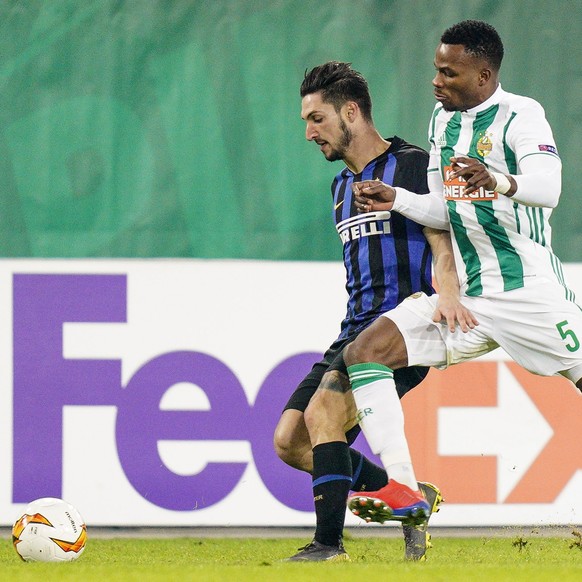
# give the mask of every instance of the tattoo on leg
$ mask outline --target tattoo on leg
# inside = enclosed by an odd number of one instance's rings
[[[339,373],[337,374],[331,374],[320,387],[322,389],[326,389],[335,392],[339,393],[344,394],[350,391],[350,384],[348,378],[344,375]]]

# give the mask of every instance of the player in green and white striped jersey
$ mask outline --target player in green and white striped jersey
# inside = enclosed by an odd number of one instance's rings
[[[559,262],[551,251],[551,230],[549,219],[553,207],[557,204],[561,183],[561,165],[550,127],[539,104],[528,98],[507,93],[499,85],[494,94],[483,103],[467,111],[447,111],[442,104],[437,105],[431,124],[431,165],[429,170],[431,189],[446,200],[451,230],[456,242],[456,256],[462,288],[469,295],[496,293],[522,287],[524,277],[541,275],[561,277]],[[468,159],[480,161],[488,171],[485,183],[469,193],[465,177],[472,168]],[[491,183],[491,172],[512,176],[517,188],[511,197],[495,191],[498,182]],[[533,188],[522,182],[525,175]]]
[[[403,428],[402,408],[393,388],[392,371],[403,366],[428,365],[440,368],[472,359],[501,346],[517,363],[534,373],[547,376],[561,374],[582,390],[582,312],[564,281],[561,265],[552,250],[549,217],[561,193],[561,164],[551,130],[541,106],[533,99],[505,92],[499,84],[499,70],[503,56],[503,45],[495,29],[485,22],[468,20],[453,26],[443,34],[435,55],[434,91],[437,102],[429,127],[431,154],[428,173],[430,193],[421,197],[405,190],[370,181],[353,185],[359,212],[394,210],[421,224],[451,231],[463,306],[469,309],[474,319],[459,315],[456,326],[437,306],[437,297],[415,294],[377,320],[343,352],[363,431],[373,451],[381,456],[390,480],[380,491],[354,495],[348,503],[353,512],[366,520],[380,521],[394,518],[409,524],[422,520],[422,505],[413,492],[416,480]]]

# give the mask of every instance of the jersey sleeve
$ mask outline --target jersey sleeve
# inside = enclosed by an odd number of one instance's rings
[[[524,105],[519,108],[509,126],[506,135],[507,144],[515,153],[518,169],[525,157],[534,156],[548,156],[559,159],[558,152],[551,128],[546,118],[543,107],[532,99],[527,99]]]
[[[428,193],[427,174],[428,154],[423,150],[416,147],[408,149],[400,155],[399,161],[392,185],[395,187],[401,187],[418,194],[424,194]]]
[[[447,211],[444,200],[440,194],[433,192],[421,196],[402,188],[395,188],[396,196],[393,205],[393,210],[422,225],[441,230],[450,230],[450,225]]]
[[[517,111],[516,115],[509,125],[506,137],[507,144],[515,155],[517,166],[516,172],[511,173],[517,184],[517,192],[511,197],[514,201],[530,206],[554,208],[558,202],[561,190],[561,163],[551,128],[546,118],[545,113],[541,105],[532,99],[527,99],[526,104]]]

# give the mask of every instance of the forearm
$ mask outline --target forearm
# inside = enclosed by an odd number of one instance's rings
[[[439,296],[433,317],[434,322],[446,325],[452,333],[459,327],[465,333],[474,328],[479,322],[471,312],[462,304],[460,296],[460,287],[456,269],[453,250],[450,236],[448,232],[434,230],[426,227],[423,231],[430,245],[433,255],[433,271],[438,287]]]
[[[459,297],[459,284],[452,245],[449,233],[426,227],[423,231],[430,245],[433,256],[433,274],[441,295],[448,295],[454,297]]]
[[[530,156],[522,161],[520,174],[512,176],[517,185],[517,191],[510,198],[516,202],[529,206],[555,208],[558,203],[561,191],[561,164],[559,159],[542,155]]]
[[[392,209],[397,212],[422,225],[436,229],[443,230],[450,230],[447,208],[441,194],[434,192],[422,195],[416,194],[402,188],[397,187],[393,189],[397,192]]]

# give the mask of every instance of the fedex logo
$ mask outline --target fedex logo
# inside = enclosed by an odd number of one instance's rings
[[[156,352],[122,380],[122,361],[114,358],[64,358],[63,353],[63,325],[79,323],[128,324],[127,275],[92,274],[14,274],[13,279],[13,446],[12,503],[24,503],[41,496],[63,496],[63,410],[65,406],[108,407],[115,408],[114,443],[121,469],[137,494],[159,508],[178,512],[210,507],[224,500],[239,484],[249,462],[208,462],[197,474],[178,474],[165,464],[158,447],[160,442],[243,441],[249,443],[256,472],[271,495],[288,509],[310,512],[314,510],[309,476],[283,464],[273,450],[273,432],[289,395],[321,354],[304,352],[284,357],[258,380],[259,388],[252,405],[237,374],[215,355],[192,350]],[[456,504],[499,504],[500,509],[523,504],[553,504],[582,467],[582,446],[578,437],[582,400],[577,390],[564,379],[537,377],[510,362],[480,361],[457,365],[443,372],[432,371],[425,381],[403,398],[408,439],[419,479],[434,480],[444,491],[450,508]],[[204,391],[209,404],[202,410],[173,410],[161,405],[162,398],[174,385],[188,382]],[[357,447],[370,454],[362,438]]]
[[[305,353],[290,357],[276,365],[264,380],[254,404],[250,405],[240,381],[227,365],[211,355],[193,351],[180,351],[161,354],[148,361],[122,386],[121,361],[112,359],[64,359],[63,354],[63,324],[73,322],[122,323],[127,321],[127,276],[120,275],[66,274],[16,274],[13,278],[13,503],[26,503],[35,498],[62,495],[63,407],[68,405],[93,406],[113,406],[117,409],[115,437],[119,459],[126,476],[136,491],[150,502],[162,508],[183,511],[210,506],[219,502],[236,487],[246,467],[246,462],[208,463],[199,474],[178,476],[165,466],[158,452],[158,441],[246,440],[251,443],[254,463],[264,483],[274,497],[291,509],[313,511],[309,480],[301,473],[286,466],[277,458],[272,445],[273,432],[287,398],[320,354]],[[160,410],[160,401],[169,387],[182,382],[192,383],[203,389],[210,403],[210,409],[200,411]]]

